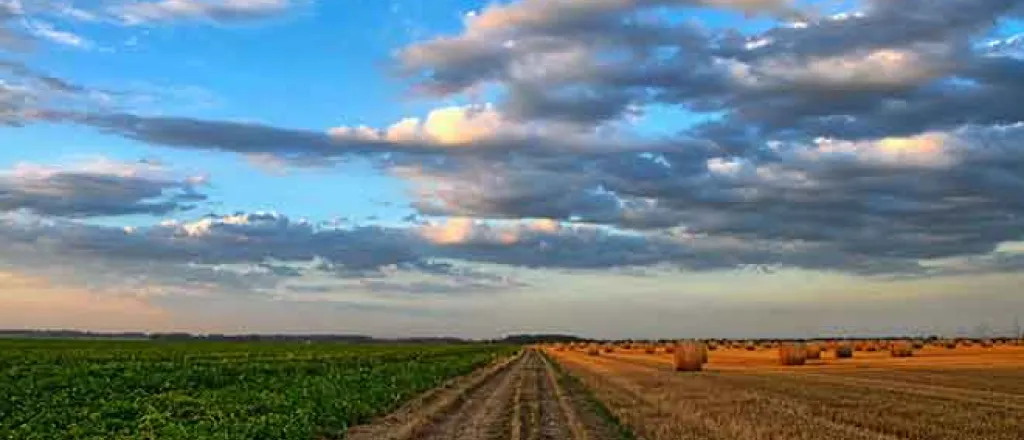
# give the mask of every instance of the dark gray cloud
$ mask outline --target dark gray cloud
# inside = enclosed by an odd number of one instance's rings
[[[75,218],[139,214],[160,215],[189,210],[208,199],[198,188],[203,184],[202,179],[194,178],[176,179],[146,172],[146,168],[123,164],[112,164],[108,169],[88,170],[36,168],[24,167],[5,173],[0,173],[0,211],[6,212],[24,210],[41,215]]]
[[[778,240],[689,233],[678,231],[626,232],[594,225],[537,221],[505,222],[458,220],[421,225],[336,228],[295,220],[279,214],[257,213],[205,218],[191,222],[166,222],[148,227],[124,228],[12,215],[0,218],[0,240],[6,250],[0,254],[0,265],[52,276],[79,276],[99,285],[135,282],[186,289],[191,288],[273,291],[277,286],[309,276],[316,279],[359,280],[361,288],[372,290],[395,289],[437,294],[441,284],[459,292],[484,291],[524,287],[521,281],[477,267],[559,269],[582,271],[615,268],[653,268],[659,271],[691,271],[796,268],[889,276],[921,275],[939,272],[902,255],[869,255],[845,248],[834,242]],[[984,262],[985,267],[1007,267],[1017,260],[1006,258]],[[401,274],[423,275],[428,279],[394,278]]]
[[[433,290],[441,284],[477,291],[523,287],[518,280],[464,265],[484,262],[509,267],[587,270],[654,265],[669,270],[716,270],[784,264],[825,269],[854,268],[866,273],[902,272],[877,260],[857,259],[814,246],[798,247],[767,243],[702,240],[658,234],[628,234],[588,225],[563,226],[519,224],[448,224],[425,226],[336,228],[324,227],[274,214],[258,213],[203,219],[192,222],[167,222],[148,227],[124,228],[7,214],[0,219],[0,266],[49,277],[59,282],[77,281],[99,286],[167,286],[177,289],[225,289],[231,291],[272,291],[284,282],[311,275],[315,279],[361,280],[369,290],[404,285],[407,290]],[[427,280],[403,280],[392,277],[404,273],[428,276]]]
[[[91,127],[103,132],[151,144],[184,149],[202,149],[244,154],[269,154],[300,163],[316,163],[316,159],[327,161],[348,156],[401,155],[432,158],[452,156],[482,156],[501,159],[511,154],[542,156],[573,154],[587,156],[623,151],[656,151],[686,148],[706,148],[700,141],[683,140],[603,139],[593,135],[580,135],[558,131],[547,133],[517,133],[505,135],[499,133],[458,144],[449,144],[431,139],[424,134],[402,140],[388,139],[376,131],[372,136],[330,134],[329,130],[320,131],[286,128],[255,122],[218,121],[183,117],[147,116],[125,113],[46,111],[37,114],[35,119],[61,123],[71,123]]]
[[[826,141],[809,145],[781,144],[757,157],[711,157],[699,162],[692,156],[622,154],[584,161],[573,159],[505,163],[474,161],[408,168],[401,173],[418,187],[416,208],[430,214],[514,219],[528,217],[586,221],[648,231],[679,227],[699,237],[809,244],[836,251],[852,259],[900,260],[913,266],[919,260],[983,254],[993,251],[1001,243],[1024,239],[1024,206],[1013,196],[1024,189],[1024,127],[1019,124],[995,128],[966,128],[957,132],[873,141]]]
[[[401,65],[420,76],[423,87],[446,95],[484,84],[496,84],[508,92],[504,108],[512,115],[527,119],[558,119],[597,123],[619,118],[632,107],[655,103],[681,106],[692,111],[725,114],[721,120],[695,133],[703,137],[723,132],[742,133],[754,131],[755,138],[774,136],[876,136],[887,129],[909,131],[954,127],[965,123],[996,123],[1019,119],[1020,110],[998,97],[1020,95],[1020,83],[1000,79],[1016,77],[1020,61],[977,48],[978,39],[990,38],[999,21],[1020,16],[1023,3],[1017,0],[973,1],[904,0],[866,3],[860,13],[805,19],[797,25],[783,25],[754,34],[732,31],[709,31],[692,22],[680,24],[642,18],[649,4],[642,2],[611,10],[578,7],[561,16],[530,1],[515,4],[522,10],[497,26],[498,19],[468,21],[465,33],[408,46],[399,56]],[[504,9],[495,7],[481,17],[500,16]]]
[[[234,280],[258,275],[260,281],[299,277],[311,270],[334,277],[371,279],[370,290],[396,288],[382,273],[392,270],[441,274],[468,286],[492,285],[442,262],[454,261],[540,269],[591,270],[617,268],[693,270],[798,268],[893,276],[1011,270],[1021,259],[996,252],[1000,245],[1024,239],[1024,205],[1017,200],[1024,187],[1023,65],[1019,38],[1006,36],[1002,23],[1022,18],[1023,0],[912,0],[863,2],[858,12],[824,17],[796,11],[786,2],[745,0],[659,1],[600,0],[591,2],[526,0],[489,8],[467,21],[466,32],[410,45],[397,56],[402,69],[427,94],[446,95],[496,88],[501,98],[496,107],[457,108],[384,129],[342,127],[334,130],[289,129],[260,123],[61,109],[39,112],[36,119],[87,126],[103,132],[159,146],[275,156],[301,163],[329,163],[354,155],[371,157],[384,170],[409,181],[419,215],[456,217],[448,223],[339,229],[295,221],[279,215],[247,215],[154,226],[128,232],[70,223],[19,229],[7,239],[27,245],[42,237],[59,253],[136,266],[145,260],[162,270],[197,270],[196,279],[208,283],[222,273]],[[786,17],[763,31],[707,28],[693,21],[671,21],[658,10],[716,6]],[[680,133],[663,139],[628,135],[630,120],[645,117],[653,104],[700,116],[665,122]],[[964,269],[935,268],[938,259],[966,259]],[[431,293],[442,288],[426,281],[405,288]],[[130,202],[156,190],[148,187],[121,198]]]
[[[760,31],[710,30],[692,22],[678,23],[649,18],[646,2],[607,10],[594,6],[558,12],[525,0],[512,8],[494,7],[467,21],[464,33],[413,44],[399,54],[399,62],[429,91],[447,96],[487,85],[507,93],[500,108],[520,120],[566,121],[595,127],[636,114],[652,103],[710,115],[709,122],[678,126],[683,145],[642,154],[619,152],[591,158],[561,157],[491,161],[455,157],[441,163],[406,164],[398,174],[414,181],[417,209],[427,214],[514,219],[536,217],[593,222],[630,230],[658,231],[676,227],[709,240],[782,243],[815,247],[825,261],[842,262],[853,272],[867,271],[858,262],[873,261],[888,270],[920,272],[919,261],[989,254],[1002,243],[1020,240],[1024,234],[1021,205],[1013,201],[1024,180],[1020,100],[1024,97],[1024,61],[1018,53],[1019,37],[1000,36],[1005,21],[1022,18],[1024,2],[1016,0],[974,1],[866,1],[857,12],[819,17],[810,15]],[[766,252],[754,260],[809,267],[809,263]]]
[[[45,109],[57,104],[70,108],[75,108],[89,102],[92,95],[105,93],[97,90],[92,90],[64,79],[36,70],[21,62],[13,59],[0,59],[0,125],[22,126],[40,121]]]

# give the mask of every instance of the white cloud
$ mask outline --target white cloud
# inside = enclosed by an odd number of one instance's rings
[[[115,8],[115,13],[124,21],[129,24],[135,24],[189,20],[238,21],[244,20],[265,18],[285,12],[298,2],[290,0],[215,0],[211,1],[189,0],[161,0],[157,1],[139,1],[126,4]]]
[[[93,42],[81,36],[71,32],[57,29],[51,24],[46,22],[35,20],[25,20],[24,24],[29,32],[38,37],[57,44],[82,49],[90,49],[94,47]]]
[[[439,245],[457,245],[469,243],[484,243],[492,245],[512,245],[518,243],[526,236],[547,235],[557,234],[562,228],[561,223],[550,219],[525,219],[513,221],[506,221],[494,220],[486,221],[463,217],[452,217],[439,222],[433,222],[419,227],[419,235],[430,242]]]
[[[937,45],[919,45],[912,48],[887,48],[856,52],[835,56],[814,57],[805,59],[782,55],[762,60],[752,64],[731,60],[722,62],[729,67],[733,81],[752,89],[771,89],[783,87],[801,86],[828,89],[853,86],[876,88],[904,87],[915,86],[947,74],[953,67],[953,57],[948,47]],[[748,50],[771,44],[762,39],[747,44]]]
[[[444,107],[430,111],[425,119],[413,118],[405,118],[382,130],[364,126],[350,127],[345,126],[332,128],[328,132],[334,139],[388,141],[398,143],[423,142],[447,146],[461,146],[504,137],[524,137],[527,133],[527,128],[506,118],[489,104],[480,106],[460,106]]]
[[[83,22],[98,22],[101,18],[98,14],[92,11],[76,7],[68,3],[58,5],[59,15]]]
[[[859,161],[872,164],[930,167],[948,167],[956,162],[956,146],[960,141],[949,133],[934,132],[908,137],[890,137],[869,141],[850,141],[822,138],[816,140],[814,147],[801,153],[806,157],[829,158],[852,157]]]
[[[441,107],[431,110],[424,118],[412,117],[404,118],[382,129],[365,126],[341,126],[328,129],[327,134],[337,142],[360,141],[385,142],[400,145],[423,145],[474,148],[513,144],[525,146],[557,145],[561,148],[575,148],[595,151],[604,147],[622,148],[633,140],[627,132],[616,132],[619,127],[605,126],[594,128],[585,128],[569,123],[554,121],[522,122],[509,117],[493,104],[485,104]]]

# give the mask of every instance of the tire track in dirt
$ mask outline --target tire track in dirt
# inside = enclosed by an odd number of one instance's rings
[[[547,357],[543,357],[545,379],[542,386],[547,387],[548,392],[554,395],[555,399],[545,399],[542,414],[546,417],[542,424],[545,429],[542,439],[552,439],[571,438],[577,440],[590,440],[585,424],[581,421],[577,409],[559,380],[559,374],[555,369],[552,363]],[[551,406],[557,404],[557,409]]]
[[[610,440],[618,438],[618,431],[594,412],[594,408],[586,404],[581,390],[563,386],[560,374],[543,355],[534,350],[525,350],[523,354],[512,360],[466,377],[462,383],[432,392],[372,424],[351,429],[345,438],[351,440],[408,440],[412,439],[435,440],[463,439],[468,440]]]

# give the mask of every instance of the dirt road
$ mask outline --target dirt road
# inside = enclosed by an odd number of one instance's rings
[[[564,376],[546,357],[534,350],[526,350],[523,354],[509,361],[484,369],[426,395],[373,424],[351,429],[345,438],[350,440],[413,439],[439,440],[444,439],[488,440],[608,440],[621,438],[618,428],[600,416],[600,410],[580,385]]]

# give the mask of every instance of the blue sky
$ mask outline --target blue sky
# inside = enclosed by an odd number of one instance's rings
[[[628,0],[409,1],[239,0],[0,0],[0,247],[2,317],[18,326],[243,331],[327,331],[484,336],[519,330],[575,331],[609,337],[730,333],[718,323],[730,316],[748,317],[744,333],[784,335],[824,332],[969,332],[979,321],[998,329],[1024,310],[1015,292],[1024,246],[1024,209],[1011,197],[1024,187],[1024,115],[1013,103],[1024,91],[1014,76],[1024,70],[1024,2],[708,0],[664,0],[644,6]],[[896,304],[930,311],[908,320],[877,310]],[[970,313],[956,314],[981,285],[990,291]],[[703,308],[710,310],[697,326],[672,321]],[[793,320],[809,310],[842,323]],[[639,309],[608,324],[626,302]],[[857,311],[849,320],[833,314],[839,307]]]

